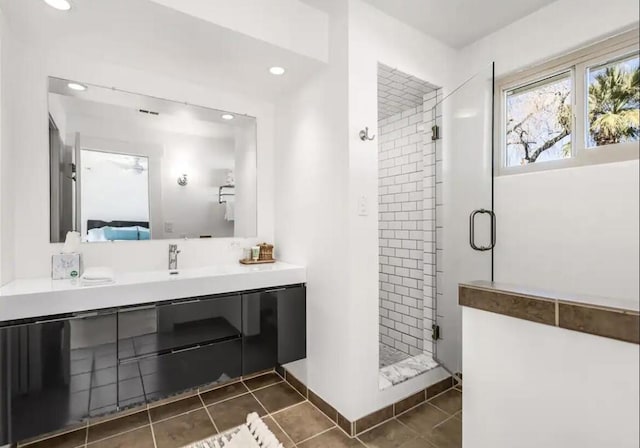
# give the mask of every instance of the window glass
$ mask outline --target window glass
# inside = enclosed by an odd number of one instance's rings
[[[572,151],[572,83],[571,72],[566,72],[561,74],[533,83],[506,92],[506,167],[517,166],[571,157]]]
[[[588,92],[588,113],[586,119],[586,146],[591,148],[605,145],[637,141],[640,136],[640,92],[639,59],[636,55],[601,65],[588,68],[587,72]]]

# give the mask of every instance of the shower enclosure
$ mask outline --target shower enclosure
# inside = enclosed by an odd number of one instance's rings
[[[465,279],[492,279],[492,255],[495,242],[495,217],[493,210],[493,68],[489,66],[456,88],[446,91],[402,71],[378,64],[379,248],[380,373],[379,378],[380,388],[387,388],[439,366],[453,373],[461,372],[461,312],[457,302],[457,283]]]

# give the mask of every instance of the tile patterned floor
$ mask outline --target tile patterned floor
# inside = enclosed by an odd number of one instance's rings
[[[257,412],[286,448],[419,448],[461,448],[461,389],[451,389],[385,423],[351,439],[328,418],[275,373],[271,372],[257,377],[240,381],[210,390],[204,390],[131,411],[127,416],[91,421],[85,427],[48,439],[20,446],[31,448],[177,448],[230,429],[243,423],[248,413]]]

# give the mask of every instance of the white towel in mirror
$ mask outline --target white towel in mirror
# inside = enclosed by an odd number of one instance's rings
[[[234,221],[235,219],[235,204],[233,200],[233,198],[227,198],[225,205],[225,220],[230,221]]]

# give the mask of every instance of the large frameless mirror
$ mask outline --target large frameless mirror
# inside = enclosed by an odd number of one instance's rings
[[[247,237],[256,236],[256,118],[244,115],[186,104],[58,78],[49,78],[49,137],[51,198],[50,207],[51,242],[62,242],[68,231],[79,231],[84,242],[186,238]]]

